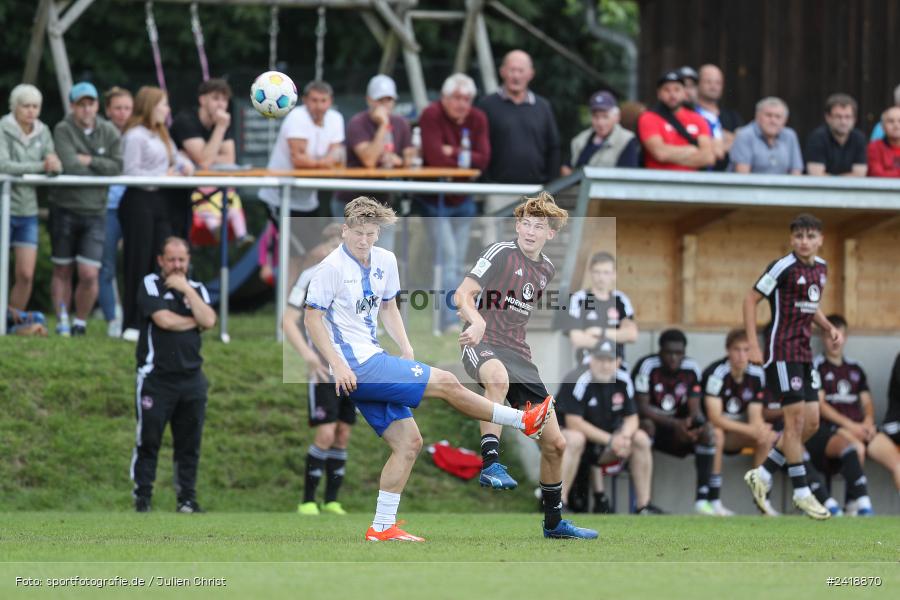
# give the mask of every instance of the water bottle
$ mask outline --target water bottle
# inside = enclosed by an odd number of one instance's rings
[[[60,306],[58,322],[56,329],[57,334],[63,337],[70,337],[71,331],[70,323],[66,305],[62,302]]]
[[[420,168],[423,166],[422,143],[421,131],[419,127],[414,127],[412,133],[412,146],[414,149],[414,153],[411,162],[411,168]]]
[[[394,138],[391,126],[388,126],[384,139],[383,152],[381,156],[381,164],[382,168],[390,169],[394,167],[393,159],[393,155],[395,152],[395,145]]]
[[[462,129],[460,147],[458,158],[458,167],[461,168],[467,169],[471,168],[471,143],[469,131],[466,127]]]

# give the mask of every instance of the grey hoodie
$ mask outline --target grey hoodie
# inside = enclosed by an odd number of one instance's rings
[[[119,132],[112,123],[98,116],[93,129],[89,135],[75,123],[73,116],[69,114],[54,127],[54,140],[64,172],[71,175],[102,176],[120,175],[122,171],[122,156]],[[49,199],[51,204],[84,215],[100,215],[106,212],[108,187],[51,187]],[[78,154],[91,155],[91,163],[87,166],[82,165],[77,158]]]
[[[15,175],[44,173],[44,160],[48,154],[54,153],[54,144],[49,128],[41,121],[36,121],[32,133],[26,137],[11,113],[0,118],[0,173]],[[35,216],[38,212],[36,189],[32,186],[14,186],[12,190],[11,215],[16,216]]]

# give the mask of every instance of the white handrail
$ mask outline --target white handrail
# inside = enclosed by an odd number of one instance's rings
[[[289,231],[291,188],[314,190],[337,190],[372,193],[382,192],[460,195],[533,195],[542,189],[542,185],[532,184],[513,185],[427,181],[272,177],[238,177],[225,175],[219,176],[187,177],[182,176],[162,177],[114,176],[108,177],[61,175],[56,176],[36,175],[13,176],[0,174],[0,257],[0,335],[6,335],[6,316],[8,304],[9,216],[11,198],[10,185],[42,186],[91,187],[115,185],[160,188],[231,187],[281,187],[279,211],[280,232]],[[282,340],[281,324],[285,303],[287,268],[279,268],[276,289],[276,339]],[[287,266],[289,236],[283,234],[280,239],[281,264]],[[227,339],[227,332],[221,331],[223,339]],[[220,293],[227,294],[228,289],[222,289]]]

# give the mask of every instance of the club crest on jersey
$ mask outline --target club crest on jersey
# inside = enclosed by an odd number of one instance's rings
[[[425,372],[419,364],[417,364],[413,367],[410,368],[412,372],[415,377],[419,377]]]
[[[523,296],[524,301],[531,301],[534,297],[534,286],[529,282],[524,285],[522,290]]]
[[[726,405],[726,411],[732,414],[736,414],[740,412],[742,404],[740,400],[735,397],[730,397]]]
[[[843,396],[850,396],[852,389],[852,387],[849,381],[842,379],[837,384],[837,389],[838,395]]]
[[[811,284],[807,291],[808,297],[811,302],[818,302],[820,298],[820,294],[821,294],[819,286],[815,284]]]
[[[380,280],[383,279],[384,273],[384,271],[379,267],[378,266],[373,274],[374,277]]]
[[[490,350],[483,350],[479,353],[481,357],[487,357],[494,356],[494,352]]]
[[[545,277],[541,276],[539,282],[539,286],[542,290],[546,287],[547,283],[547,281]]]
[[[620,392],[615,392],[612,397],[612,402],[614,407],[621,407],[624,403],[624,395]]]
[[[671,394],[666,394],[663,398],[661,402],[661,406],[662,410],[666,411],[670,411],[674,409],[676,402],[675,397]]]
[[[803,383],[801,378],[797,376],[791,378],[790,382],[790,386],[792,390],[797,391],[801,390],[803,386]]]
[[[371,296],[367,296],[361,299],[357,300],[356,305],[356,313],[359,314],[364,314],[362,313],[370,314],[372,310],[378,306],[378,301],[380,297],[373,295]]]

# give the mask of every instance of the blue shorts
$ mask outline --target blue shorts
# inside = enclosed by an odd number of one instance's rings
[[[357,378],[357,389],[349,396],[365,419],[380,437],[393,421],[413,417],[412,409],[418,407],[424,394],[430,375],[431,366],[423,363],[408,360],[382,352],[371,357],[353,371]]]
[[[38,248],[38,218],[35,214],[34,216],[11,216],[10,223],[10,247],[19,247]]]

